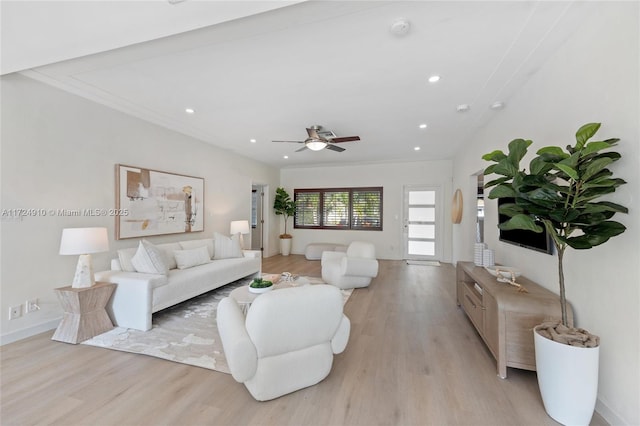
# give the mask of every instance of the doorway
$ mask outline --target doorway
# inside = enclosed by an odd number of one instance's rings
[[[442,212],[441,191],[440,187],[424,186],[412,186],[404,186],[403,219],[404,226],[403,235],[404,258],[408,260],[440,260],[442,253]]]
[[[265,223],[264,210],[264,202],[265,192],[264,185],[252,185],[251,212],[251,250],[257,250],[264,251],[264,243],[265,239],[264,232]]]

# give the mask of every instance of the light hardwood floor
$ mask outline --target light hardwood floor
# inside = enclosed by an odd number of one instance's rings
[[[506,381],[496,377],[496,363],[455,301],[455,269],[446,263],[439,267],[407,265],[403,262],[382,260],[379,275],[368,288],[355,290],[344,309],[352,324],[350,341],[345,352],[336,356],[330,376],[319,384],[268,402],[258,402],[252,399],[244,387],[226,374],[149,357],[81,345],[71,345],[50,340],[52,331],[1,347],[1,403],[0,424],[7,425],[53,424],[60,425],[550,425],[557,424],[546,415],[538,391],[535,373],[509,368]],[[264,272],[289,272],[320,277],[319,261],[307,261],[300,254],[286,257],[276,256],[263,260]],[[603,419],[596,414],[591,424],[604,425]]]

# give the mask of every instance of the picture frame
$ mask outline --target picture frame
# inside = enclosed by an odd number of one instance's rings
[[[116,240],[161,235],[200,232],[204,231],[204,178],[190,176],[121,164],[116,164],[116,231]]]

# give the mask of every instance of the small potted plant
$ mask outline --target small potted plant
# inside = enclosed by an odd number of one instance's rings
[[[284,219],[284,233],[279,235],[281,248],[281,253],[284,257],[290,255],[292,235],[287,233],[287,226],[288,218],[294,215],[296,210],[295,202],[290,196],[284,188],[280,187],[276,191],[274,206],[275,215],[282,215]]]
[[[273,282],[268,280],[264,280],[263,278],[254,278],[249,286],[249,291],[253,293],[263,293],[272,290],[273,286]]]
[[[545,228],[551,236],[557,254],[561,313],[562,321],[558,324],[545,324],[535,327],[534,336],[538,381],[546,412],[553,418],[563,424],[588,424],[592,416],[597,396],[599,338],[568,323],[563,264],[563,255],[568,247],[580,250],[589,249],[604,243],[625,231],[625,226],[610,219],[617,213],[627,213],[627,208],[613,202],[596,200],[606,194],[612,193],[626,181],[614,177],[608,166],[621,158],[620,153],[609,151],[620,139],[588,142],[600,128],[600,123],[590,123],[583,126],[576,132],[576,145],[563,148],[555,146],[542,147],[530,162],[528,172],[520,168],[520,163],[532,141],[517,139],[510,142],[507,154],[497,150],[482,156],[485,160],[495,162],[484,171],[484,175],[497,174],[502,176],[484,185],[493,188],[489,194],[490,199],[513,198],[514,202],[501,205],[499,212],[509,217],[508,221],[498,224],[501,229],[519,229],[540,232]]]

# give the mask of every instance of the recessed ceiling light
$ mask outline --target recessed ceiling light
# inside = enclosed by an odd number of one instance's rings
[[[440,80],[440,76],[438,75],[433,75],[428,78],[429,83],[434,83],[439,81]]]
[[[491,104],[490,108],[494,110],[498,110],[503,109],[505,105],[504,102],[500,101],[497,101],[492,104]]]
[[[251,140],[250,138],[250,142],[252,143],[256,143],[257,141],[257,140],[252,138]]]
[[[290,157],[288,155],[284,155],[283,157],[284,159],[288,159]]]
[[[419,151],[421,148],[418,146],[414,147],[415,152],[416,151]]]
[[[390,28],[391,33],[397,36],[403,36],[407,34],[409,32],[410,28],[410,22],[405,19],[401,18],[393,22]]]
[[[189,114],[194,114],[195,112],[196,111],[192,108],[187,108],[186,107],[185,112]]]
[[[459,112],[466,112],[471,109],[469,104],[461,104],[457,106],[456,109]]]
[[[424,124],[420,124],[419,127],[420,129],[424,129],[427,128],[427,124],[423,123]]]

